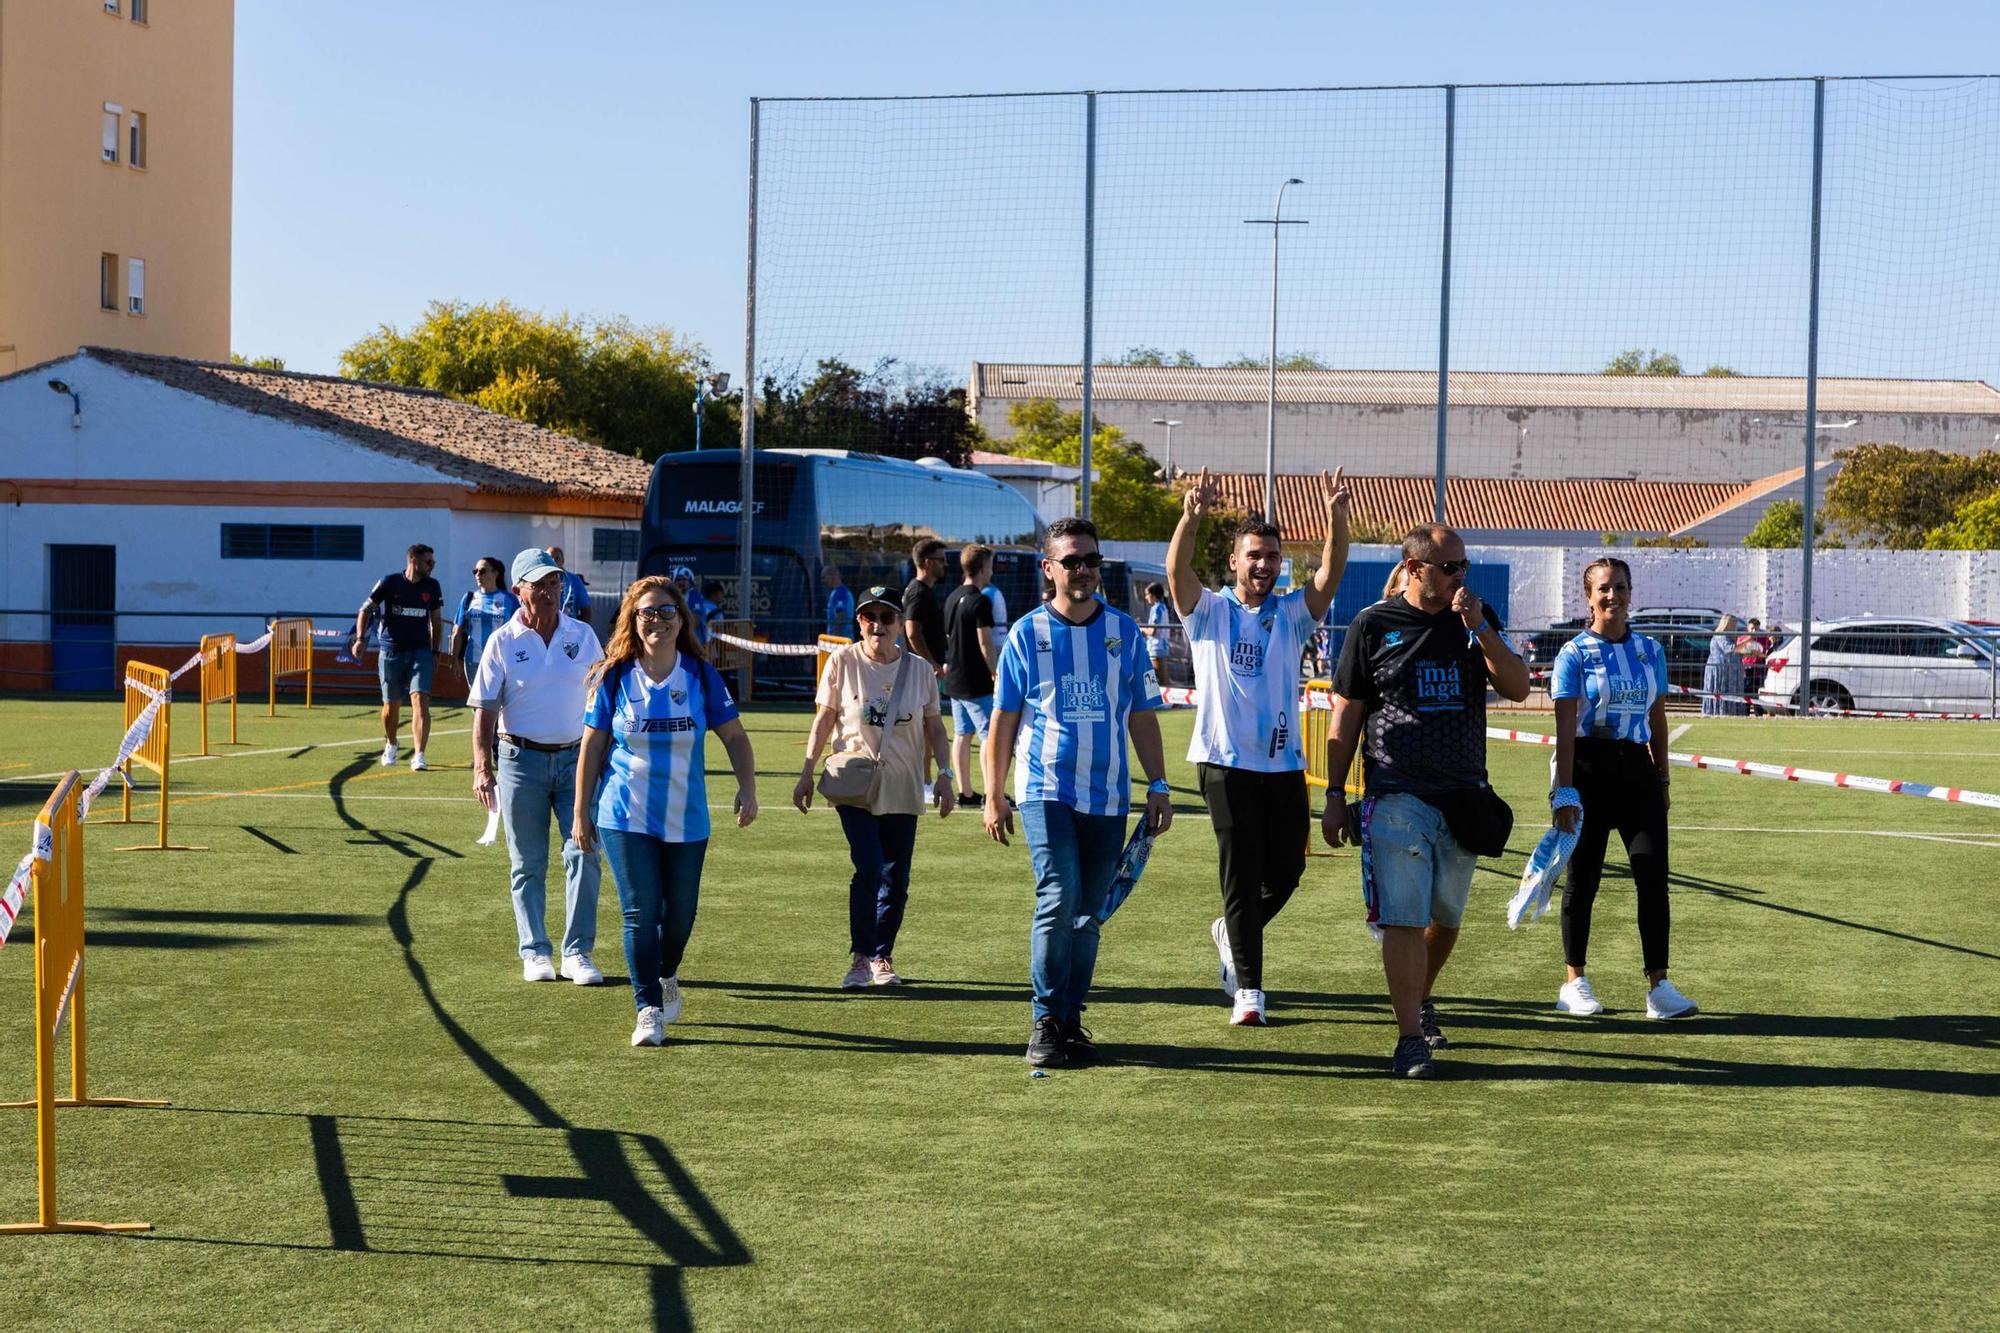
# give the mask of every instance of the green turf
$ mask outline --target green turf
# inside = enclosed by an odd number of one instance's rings
[[[711,1329],[1081,1326],[1130,1328],[1960,1326],[1990,1322],[2000,1138],[1998,811],[1681,771],[1675,789],[1675,977],[1706,1014],[1671,1027],[1645,1021],[1628,882],[1608,881],[1599,909],[1592,974],[1613,1014],[1585,1023],[1549,1012],[1561,971],[1555,921],[1512,935],[1501,910],[1541,820],[1547,751],[1494,743],[1495,782],[1522,815],[1513,855],[1484,865],[1440,1004],[1453,1044],[1432,1084],[1392,1082],[1379,957],[1362,931],[1353,854],[1318,857],[1268,943],[1273,1027],[1229,1029],[1206,928],[1217,909],[1212,836],[1176,758],[1178,824],[1131,902],[1106,929],[1090,1021],[1116,1064],[1031,1080],[1024,1065],[1027,853],[986,844],[973,817],[925,822],[898,965],[916,984],[898,993],[845,994],[845,851],[835,820],[786,806],[805,715],[753,710],[765,815],[751,830],[717,832],[685,978],[688,1011],[663,1050],[630,1049],[630,993],[519,981],[501,848],[476,849],[465,713],[443,710],[429,775],[376,768],[372,709],[344,702],[272,721],[245,713],[242,756],[179,766],[173,836],[207,853],[115,853],[150,827],[88,830],[92,1091],[172,1099],[172,1109],[61,1112],[64,1215],[154,1222],[149,1238],[0,1237],[9,1327],[626,1327],[690,1322]],[[1675,747],[2000,791],[2000,745],[1978,724],[1695,720]],[[53,769],[108,760],[121,725],[112,705],[0,701],[0,846],[11,866]],[[0,1094],[32,1093],[29,918],[0,958]],[[0,1221],[34,1215],[32,1114],[0,1114]],[[606,880],[597,957],[622,982],[615,896]],[[1188,714],[1168,718],[1169,753],[1184,753]]]

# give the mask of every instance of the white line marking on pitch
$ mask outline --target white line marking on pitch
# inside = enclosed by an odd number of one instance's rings
[[[1899,830],[1841,828],[1806,828],[1788,827],[1669,825],[1672,830],[1681,831],[1813,835],[1841,834],[1931,841],[2000,849],[2000,834],[1975,831],[1960,835]]]
[[[211,760],[233,759],[299,752],[361,744],[379,740],[381,734],[378,730],[374,735],[348,740],[315,743],[303,746],[291,745],[223,754],[183,756],[175,755],[173,761],[176,766]],[[66,776],[67,770],[55,772],[0,779],[9,783],[55,780]],[[463,735],[471,734],[472,728],[432,730],[431,737]]]
[[[1683,723],[1673,729],[1670,733],[1668,739],[1670,745],[1678,740],[1691,729],[1693,723]]]

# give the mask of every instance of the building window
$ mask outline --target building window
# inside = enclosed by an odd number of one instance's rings
[[[145,312],[145,262],[138,258],[132,258],[127,261],[127,309],[129,314],[142,316]]]
[[[130,16],[133,23],[144,24],[148,23],[148,0],[130,0]]]
[[[221,559],[307,560],[360,562],[364,557],[363,527],[358,525],[252,524],[221,524]]]
[[[119,162],[122,110],[119,105],[107,102],[103,104],[101,153],[103,162],[115,165]]]
[[[592,562],[599,565],[616,564],[634,564],[638,561],[640,533],[635,529],[618,529],[594,528]]]
[[[127,154],[129,165],[134,168],[143,169],[147,166],[146,137],[146,117],[144,113],[132,111],[127,113],[127,125],[128,133]]]
[[[119,292],[118,288],[119,258],[116,254],[105,253],[100,255],[100,305],[102,309],[115,312],[119,309]]]

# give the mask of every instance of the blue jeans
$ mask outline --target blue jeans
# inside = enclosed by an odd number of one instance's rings
[[[602,863],[594,853],[583,853],[572,838],[575,777],[579,751],[576,745],[555,753],[524,749],[502,740],[498,742],[497,797],[502,811],[510,864],[512,900],[520,954],[548,956],[553,952],[545,929],[546,881],[549,856],[549,822],[552,811],[562,834],[565,922],[561,954],[589,953],[594,946]]]
[[[904,915],[918,821],[917,815],[887,814],[878,816],[857,807],[836,806],[849,847],[854,872],[849,891],[850,951],[872,958],[890,959]]]
[[[697,913],[700,878],[708,840],[669,842],[643,834],[601,828],[599,834],[612,869],[623,915],[623,944],[636,1009],[662,1006],[662,977],[677,976]]]
[[[1079,1022],[1094,970],[1100,940],[1097,915],[1112,881],[1125,839],[1126,817],[1086,815],[1060,803],[1029,801],[1018,808],[1036,876],[1036,903],[1031,935],[1032,1014],[1038,1018],[1052,1015],[1068,1022]]]

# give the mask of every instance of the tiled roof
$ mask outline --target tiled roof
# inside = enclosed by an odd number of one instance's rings
[[[1585,407],[1654,410],[1758,411],[1799,415],[1803,410],[1806,383],[1802,377],[1602,375],[1456,371],[1449,376],[1451,405],[1541,408]],[[2000,393],[1981,381],[1820,378],[1817,409],[1822,413],[1916,413],[2000,416]],[[1261,369],[1099,366],[1092,375],[1094,400],[1163,403],[1264,403],[1268,397],[1268,372]],[[1428,371],[1331,370],[1278,371],[1277,394],[1280,402],[1429,407],[1436,402],[1436,375]],[[1078,365],[973,363],[973,400],[1076,399],[1081,395]]]
[[[1651,533],[1672,533],[1748,489],[1737,483],[1697,482],[1650,482],[1614,479],[1561,480],[1496,478],[1450,478],[1446,490],[1447,521],[1459,529]],[[1431,477],[1347,477],[1356,518],[1383,524],[1398,532],[1431,519],[1435,506]],[[1276,478],[1278,521],[1290,541],[1317,542],[1325,529],[1317,476],[1281,475]],[[1210,474],[1225,505],[1249,512],[1263,509],[1263,474]]]
[[[330,377],[89,347],[82,353],[109,365],[234,408],[334,434],[386,455],[433,467],[489,493],[642,498],[652,469],[641,460],[431,391]]]

